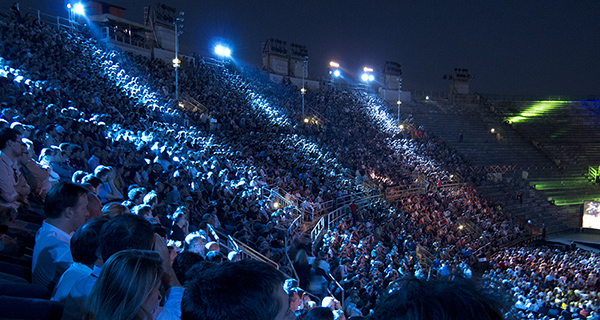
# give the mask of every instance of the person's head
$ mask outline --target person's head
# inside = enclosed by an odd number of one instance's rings
[[[237,262],[225,262],[206,271],[200,276],[188,282],[183,297],[181,305],[181,320],[199,319],[208,320],[226,319],[269,320],[273,319],[282,320],[289,307],[288,297],[282,287],[284,279],[283,275],[273,267],[265,263],[252,260],[244,260]]]
[[[334,316],[332,311],[330,308],[322,307],[315,307],[308,312],[304,319],[307,320],[334,320]]]
[[[70,247],[72,256],[74,262],[78,262],[89,266],[94,264],[100,257],[99,246],[100,248],[100,234],[102,226],[109,220],[105,218],[100,217],[89,220],[74,233],[70,241]]]
[[[205,252],[217,251],[217,253],[220,249],[220,247],[218,243],[213,241],[206,243],[205,248],[206,251]]]
[[[73,173],[71,180],[74,183],[81,183],[82,178],[86,176],[87,174],[86,172],[81,170],[78,170]]]
[[[14,160],[23,154],[26,150],[26,145],[21,141],[21,136],[17,130],[9,128],[5,128],[0,131],[0,150],[4,153],[10,158]]]
[[[102,212],[105,217],[109,218],[113,218],[119,215],[123,214],[127,214],[129,213],[129,209],[125,206],[119,203],[113,202],[107,204],[102,207]]]
[[[178,279],[181,284],[185,284],[187,279],[186,274],[195,264],[205,260],[201,256],[195,253],[183,251],[177,255],[174,260],[172,265],[175,273]]]
[[[299,308],[302,303],[302,299],[304,294],[304,292],[301,288],[297,287],[293,287],[288,290],[289,302],[289,304],[290,310],[295,311]]]
[[[205,246],[207,242],[206,234],[197,231],[189,233],[185,238],[184,250],[192,252],[204,256],[205,252]]]
[[[463,319],[499,320],[503,319],[502,313],[495,302],[477,290],[474,284],[463,279],[458,279],[454,281],[426,281],[414,278],[406,278],[392,284],[388,294],[382,298],[376,307],[374,313],[367,318],[371,320],[409,320],[432,319],[448,320]]]
[[[81,183],[84,184],[88,184],[92,186],[95,194],[99,193],[100,186],[102,185],[102,180],[96,177],[95,175],[91,174],[87,174],[81,178]]]
[[[155,191],[151,191],[143,197],[143,204],[153,207],[155,206],[158,200],[158,199],[157,195]]]
[[[91,319],[152,319],[152,314],[162,298],[159,289],[161,277],[163,273],[163,261],[157,252],[146,250],[125,250],[114,254],[105,264],[86,301],[86,308]]]
[[[139,187],[138,188],[134,188],[129,191],[128,194],[128,199],[138,205],[143,203],[143,200],[146,192],[145,188]]]
[[[104,182],[108,180],[109,176],[109,175],[112,171],[112,168],[108,166],[98,165],[94,170],[94,175],[102,181]]]
[[[101,258],[106,261],[115,253],[124,250],[131,249],[148,250],[152,249],[154,238],[154,231],[152,225],[145,219],[136,215],[130,214],[121,214],[109,220],[103,227],[101,233],[100,240]]]
[[[152,209],[150,206],[146,205],[137,205],[132,208],[131,212],[134,214],[141,216],[146,219],[150,219],[154,217],[153,214]]]
[[[87,196],[88,190],[80,185],[67,182],[60,182],[52,187],[47,194],[44,205],[44,212],[48,220],[56,221],[60,220],[65,229],[70,231],[62,230],[68,233],[72,232],[84,224],[88,217],[88,198]]]

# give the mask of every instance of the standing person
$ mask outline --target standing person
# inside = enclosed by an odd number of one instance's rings
[[[32,259],[32,281],[36,284],[42,284],[52,291],[63,273],[73,262],[70,247],[71,235],[87,221],[88,212],[87,208],[88,202],[87,189],[79,185],[68,182],[61,182],[51,188],[47,195],[44,206],[44,212],[46,217],[36,235]]]

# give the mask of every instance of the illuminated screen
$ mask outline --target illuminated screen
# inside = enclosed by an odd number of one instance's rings
[[[583,223],[582,227],[585,228],[600,229],[600,202],[590,201],[585,201],[584,206]]]

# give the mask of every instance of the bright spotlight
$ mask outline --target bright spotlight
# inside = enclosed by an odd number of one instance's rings
[[[80,15],[85,15],[85,8],[83,4],[81,3],[77,3],[75,4],[74,4],[72,9],[75,14]]]
[[[228,48],[222,45],[217,45],[214,50],[215,53],[220,56],[225,57],[230,57],[231,55],[231,49]]]
[[[401,131],[402,130],[404,129],[404,125],[402,124],[401,123],[399,127]]]
[[[373,69],[369,67],[364,67],[363,70],[365,72],[373,72]]]
[[[366,82],[369,80],[369,75],[365,73],[364,72],[361,76],[361,79]]]
[[[340,77],[341,75],[341,74],[340,70],[336,70],[338,69],[334,70],[333,75],[336,77]]]
[[[340,64],[339,66],[339,63],[332,61],[329,63],[330,67],[337,68],[339,68]]]
[[[309,121],[308,117],[307,119],[306,117],[304,120],[305,123],[308,123]]]
[[[490,131],[492,134],[495,133],[495,128],[492,128]]]
[[[426,96],[426,100],[430,100],[430,97],[428,96]]]
[[[374,74],[373,76],[372,74],[368,76],[368,80],[370,81],[374,81]]]

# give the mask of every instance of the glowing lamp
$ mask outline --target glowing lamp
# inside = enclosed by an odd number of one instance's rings
[[[75,14],[80,15],[85,15],[85,8],[83,4],[81,3],[77,3],[73,5],[72,9]]]
[[[215,53],[220,56],[225,57],[230,57],[231,55],[231,49],[228,48],[222,45],[217,45],[214,50]]]

